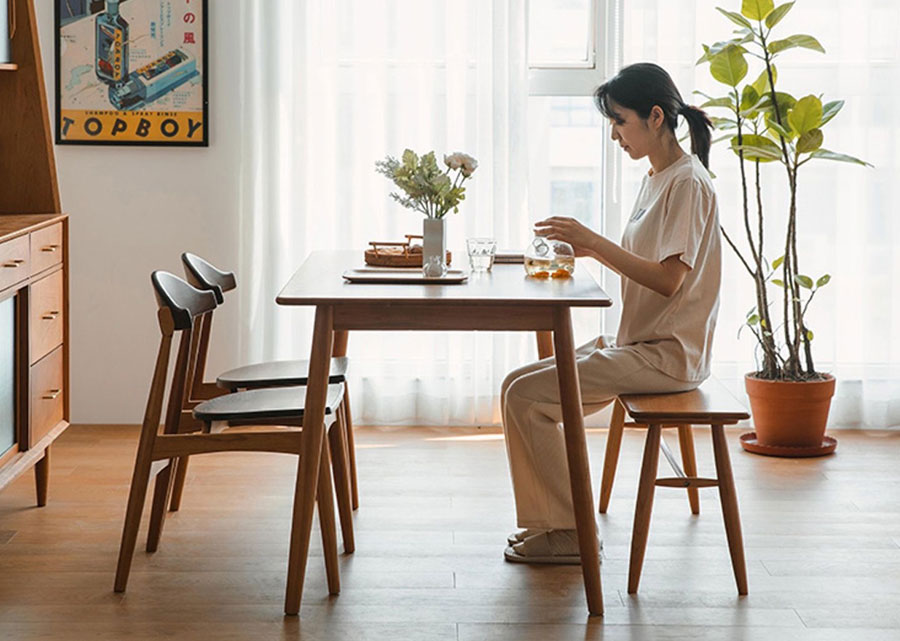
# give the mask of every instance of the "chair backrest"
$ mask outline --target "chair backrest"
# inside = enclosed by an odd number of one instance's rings
[[[193,328],[193,322],[196,317],[215,309],[218,302],[213,291],[204,291],[194,287],[180,278],[168,272],[162,271],[153,271],[151,278],[159,308],[169,310],[173,320],[175,330],[184,330]]]
[[[224,293],[236,289],[236,279],[234,273],[221,270],[202,258],[186,251],[181,257],[187,280],[193,286],[199,289],[213,291],[219,304],[224,303]]]
[[[216,394],[215,384],[204,383],[211,331],[212,313],[206,313],[196,330],[197,337],[189,375],[189,387],[183,418],[186,423],[192,421],[190,407],[198,401],[207,399]],[[203,258],[189,252],[184,252],[181,257],[186,277],[189,283],[196,288],[212,292],[219,304],[224,303],[224,293],[236,289],[236,278],[233,272],[226,272],[214,266]]]
[[[197,319],[207,316],[217,307],[216,298],[213,292],[198,290],[177,276],[165,271],[154,271],[150,277],[158,305],[159,322],[162,335],[155,369],[144,420],[144,432],[155,433],[158,427],[168,374],[168,366],[173,338],[176,332],[180,333],[178,355],[173,369],[165,427],[166,433],[176,433],[179,428],[181,412],[185,396],[189,391],[188,383],[192,378],[192,373],[196,368],[197,348],[199,336]]]

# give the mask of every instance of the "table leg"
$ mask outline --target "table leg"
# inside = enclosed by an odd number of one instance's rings
[[[285,614],[294,616],[299,613],[310,541],[312,520],[315,506],[318,477],[325,431],[324,423],[330,360],[334,340],[333,323],[333,307],[321,304],[316,310],[305,402],[304,425],[302,432],[302,447],[295,488],[285,604]]]
[[[553,338],[553,333],[548,331],[537,331],[536,335],[538,359],[543,359],[553,355],[554,351]]]
[[[588,607],[590,615],[603,615],[603,604],[596,526],[593,514],[593,503],[580,386],[576,367],[574,342],[570,310],[566,307],[556,309],[554,317],[554,339],[559,387],[571,488]]]

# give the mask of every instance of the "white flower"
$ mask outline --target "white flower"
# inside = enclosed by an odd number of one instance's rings
[[[477,160],[471,156],[465,154],[461,154],[462,158],[462,172],[465,177],[469,177],[475,171],[478,166]]]
[[[458,153],[454,153],[450,155],[444,155],[444,161],[447,166],[452,170],[456,170],[461,168],[463,164],[462,154]]]
[[[444,156],[444,162],[451,170],[460,170],[464,177],[469,177],[474,172],[478,165],[477,160],[471,156],[462,152],[455,152],[452,154]]]

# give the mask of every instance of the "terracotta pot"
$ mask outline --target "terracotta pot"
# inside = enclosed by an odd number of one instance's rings
[[[795,382],[764,380],[747,373],[745,377],[745,388],[750,400],[751,410],[757,440],[760,445],[770,447],[813,448],[822,446],[830,404],[835,388],[835,377],[826,374],[823,381]]]

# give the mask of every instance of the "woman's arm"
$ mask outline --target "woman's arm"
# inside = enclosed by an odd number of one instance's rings
[[[630,279],[666,297],[670,297],[677,292],[690,268],[676,256],[671,256],[660,262],[645,259],[623,248],[617,244],[591,230],[573,218],[563,217],[552,217],[536,223],[537,233],[553,240],[561,240],[572,244],[578,256],[591,256],[620,275]]]

